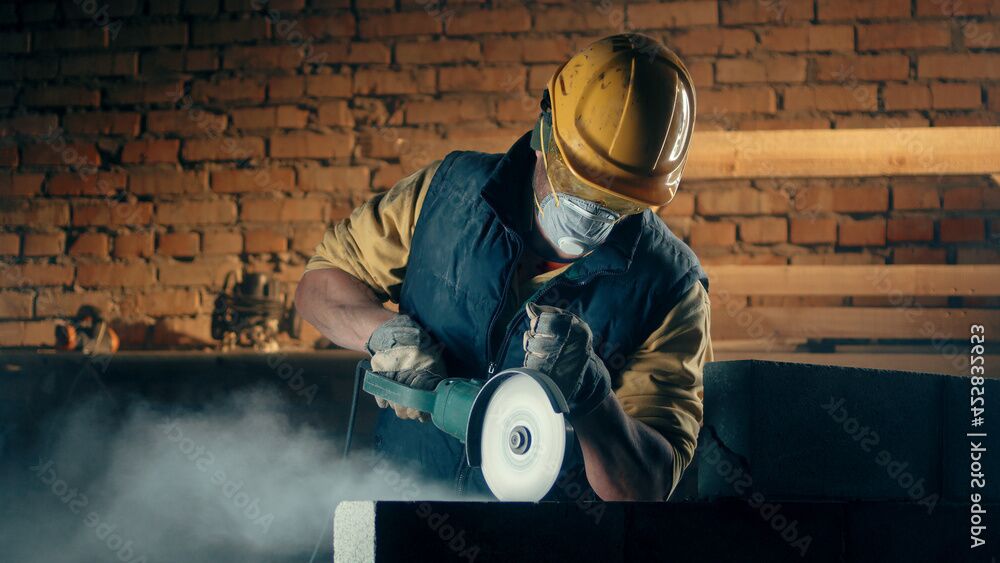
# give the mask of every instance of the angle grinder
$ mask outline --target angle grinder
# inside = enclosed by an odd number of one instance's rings
[[[411,388],[370,369],[370,363],[364,361],[358,371],[364,371],[363,391],[397,404],[429,413],[435,426],[465,444],[467,461],[471,467],[481,467],[486,482],[493,494],[501,501],[538,501],[548,493],[556,481],[574,443],[573,428],[566,419],[568,409],[565,399],[556,384],[546,374],[527,368],[514,368],[503,371],[486,380],[457,378],[443,379],[432,391]]]

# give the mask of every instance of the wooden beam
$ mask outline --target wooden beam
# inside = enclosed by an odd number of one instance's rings
[[[739,308],[713,307],[711,333],[714,340],[760,340],[765,350],[768,342],[777,343],[789,338],[823,339],[840,338],[925,340],[968,340],[971,324],[983,324],[987,334],[996,334],[1000,329],[1000,309],[939,309],[915,307],[806,307],[802,308],[772,307],[751,307]]]
[[[684,174],[684,179],[848,177],[899,175],[932,175],[995,174],[1000,172],[1000,127],[935,127],[826,130],[732,131],[700,131],[695,134]]]
[[[995,296],[1000,295],[1000,265],[815,265],[787,266],[737,265],[721,265],[706,268],[709,275],[711,293],[718,294],[725,292],[731,295],[784,295],[883,296]]]

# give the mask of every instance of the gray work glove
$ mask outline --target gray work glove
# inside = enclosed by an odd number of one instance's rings
[[[440,352],[440,347],[426,331],[407,315],[400,314],[379,326],[373,332],[365,346],[372,356],[371,361],[372,370],[413,388],[431,390],[444,378],[445,368]],[[384,408],[391,406],[399,418],[425,421],[429,420],[429,414],[410,408],[401,406],[376,396],[376,401],[379,407]]]
[[[552,378],[563,393],[572,415],[585,415],[599,405],[611,391],[611,380],[604,362],[593,351],[591,330],[585,322],[574,314],[559,308],[528,303],[526,309],[530,321],[528,330],[524,332],[525,367],[538,370]]]

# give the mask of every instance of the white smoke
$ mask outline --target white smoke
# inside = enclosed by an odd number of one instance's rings
[[[360,452],[349,461],[341,460],[341,446],[316,429],[289,421],[287,406],[276,393],[259,390],[235,395],[224,403],[192,412],[175,412],[164,406],[142,403],[133,405],[123,420],[111,415],[109,399],[93,399],[58,419],[51,429],[52,444],[42,448],[42,457],[14,466],[6,459],[3,469],[7,489],[0,526],[3,560],[66,563],[102,561],[152,562],[309,561],[316,549],[315,561],[329,560],[331,513],[340,500],[381,499],[446,499],[454,496],[449,490],[416,482],[371,452]]]

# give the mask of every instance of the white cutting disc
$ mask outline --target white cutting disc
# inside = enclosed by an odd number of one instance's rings
[[[519,373],[504,381],[492,395],[485,412],[481,438],[482,468],[485,480],[495,496],[502,501],[538,501],[551,489],[559,475],[567,445],[567,426],[563,414],[555,412],[543,387],[532,377]]]

